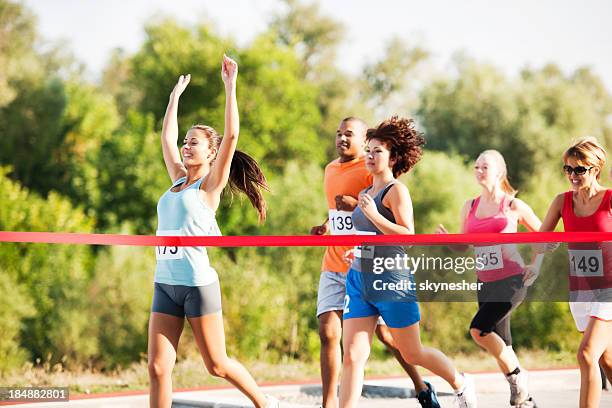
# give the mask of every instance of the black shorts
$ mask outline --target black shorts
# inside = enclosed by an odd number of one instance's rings
[[[167,314],[183,318],[186,317],[198,317],[217,312],[221,310],[221,295],[219,281],[205,286],[196,286],[170,285],[156,282],[154,285],[154,292],[151,311],[154,312]]]
[[[523,286],[523,275],[516,275],[498,281],[488,282],[482,282],[482,286],[478,293],[479,310],[474,317],[470,325],[470,329],[476,329],[480,330],[480,335],[484,336],[492,332],[497,333],[508,346],[512,345],[511,327],[510,320],[512,311],[518,307],[525,298],[527,293],[527,287]]]

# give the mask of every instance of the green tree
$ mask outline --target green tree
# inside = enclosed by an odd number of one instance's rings
[[[96,167],[99,196],[96,207],[97,222],[100,229],[107,231],[128,227],[130,231],[145,234],[154,234],[156,223],[156,204],[160,196],[170,183],[161,155],[159,135],[154,128],[154,120],[152,114],[145,115],[133,110],[126,114],[122,124],[99,148],[99,159]]]
[[[36,64],[32,64],[36,58],[34,51],[34,45],[37,40],[37,34],[35,28],[35,17],[23,5],[5,0],[0,0],[0,108],[12,102],[19,92],[19,88],[15,82],[27,77]]]
[[[61,119],[61,143],[56,149],[57,161],[54,165],[63,171],[63,176],[54,186],[55,190],[71,198],[72,202],[78,205],[82,205],[92,216],[97,216],[97,211],[103,210],[100,195],[104,193],[99,186],[100,168],[109,163],[101,162],[100,152],[101,146],[110,139],[119,125],[119,116],[112,98],[102,94],[93,86],[74,81],[70,81],[65,84],[67,103],[63,111]]]
[[[422,160],[405,176],[400,179],[409,187],[413,203],[416,232],[426,234],[433,233],[438,224],[443,224],[451,232],[458,233],[460,228],[460,212],[466,200],[476,197],[479,193],[479,188],[476,182],[470,165],[465,165],[462,157],[449,155],[442,152],[425,151]]]
[[[89,323],[87,287],[91,274],[92,257],[89,247],[75,245],[29,244],[5,243],[2,247],[2,255],[0,259],[0,272],[11,282],[16,283],[15,293],[23,300],[24,310],[13,317],[7,328],[11,334],[13,327],[21,327],[20,346],[34,358],[48,359],[52,362],[65,361],[71,363],[83,363],[97,353],[96,326]],[[3,168],[0,172],[0,190],[4,193],[0,197],[0,230],[21,231],[91,232],[93,225],[81,211],[73,208],[68,200],[50,192],[46,200],[24,189],[7,178],[7,170]],[[31,306],[36,310],[32,314]]]
[[[321,10],[320,3],[316,1],[308,3],[298,0],[284,0],[285,6],[283,11],[274,16],[270,23],[269,34],[281,47],[290,49],[297,57],[300,63],[300,77],[317,88],[316,102],[321,118],[315,128],[319,142],[326,147],[326,155],[328,159],[335,156],[333,138],[339,122],[347,116],[357,116],[369,121],[372,117],[362,100],[360,92],[360,81],[343,71],[335,64],[338,48],[345,38],[346,28],[340,21],[324,14]]]
[[[322,13],[318,2],[305,3],[298,0],[284,0],[285,10],[274,17],[270,23],[271,30],[276,33],[276,37],[281,44],[295,48],[304,70],[304,76],[322,73],[317,71],[323,67],[329,67],[329,61],[335,60],[337,48],[345,33],[345,27],[338,21]]]
[[[460,153],[471,159],[484,150],[491,148],[497,149],[506,157],[511,180],[521,189],[527,187],[535,172],[559,167],[561,154],[570,144],[572,140],[585,135],[595,135],[606,143],[610,133],[609,114],[611,97],[594,75],[587,69],[581,69],[566,78],[555,65],[548,65],[539,70],[525,70],[520,79],[510,80],[493,67],[463,57],[456,60],[458,74],[456,79],[439,79],[423,89],[419,115],[428,136],[429,146],[436,149]]]
[[[111,369],[120,366],[124,367],[143,358],[147,348],[147,332],[153,289],[153,277],[155,269],[155,260],[154,249],[150,247],[136,247],[115,246],[106,248],[97,255],[94,276],[88,289],[90,295],[92,312],[89,317],[97,328],[98,353],[94,357],[96,365],[105,369]]]
[[[27,352],[22,346],[23,332],[25,319],[30,318],[35,315],[35,311],[32,299],[27,292],[27,288],[18,282],[13,274],[8,272],[9,266],[4,261],[0,261],[2,264],[0,267],[0,331],[2,335],[0,338],[0,373],[8,372],[15,368],[21,367],[26,360],[30,357]],[[4,249],[7,244],[0,244],[0,248]]]
[[[319,344],[317,332],[316,309],[316,293],[324,249],[315,247],[293,248],[270,247],[266,248],[242,248],[234,253],[233,258],[221,257],[218,261],[215,253],[211,258],[220,275],[224,298],[224,312],[229,332],[239,331],[250,334],[231,341],[231,349],[245,356],[279,359],[283,356],[307,360],[315,356]],[[326,208],[322,186],[323,174],[321,168],[315,165],[301,165],[296,162],[290,162],[281,176],[272,181],[273,194],[270,195],[269,204],[270,209],[268,222],[261,227],[260,233],[274,235],[307,234],[312,226],[320,224],[324,218]]]
[[[374,112],[377,117],[384,117],[394,112],[412,112],[417,108],[418,104],[417,86],[421,77],[420,68],[429,57],[429,53],[421,47],[409,45],[399,37],[395,37],[388,41],[383,55],[379,60],[366,63],[363,69],[362,98],[366,101],[368,108]]]

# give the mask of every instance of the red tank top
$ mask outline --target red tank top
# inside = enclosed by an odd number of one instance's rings
[[[512,276],[522,274],[524,267],[524,262],[515,244],[510,244],[496,245],[489,244],[485,245],[474,245],[477,258],[479,258],[484,267],[477,270],[478,279],[484,282],[498,281]],[[508,196],[504,196],[501,202],[497,213],[492,216],[481,218],[476,218],[476,211],[480,201],[480,197],[475,199],[468,214],[465,225],[465,233],[510,233],[517,232],[518,223],[518,219],[510,214],[509,209],[511,201]]]
[[[568,243],[570,267],[569,281],[570,291],[612,288],[612,242],[606,242],[598,243]],[[610,200],[612,196],[612,190],[607,189],[601,203],[593,214],[585,217],[577,217],[574,212],[573,201],[573,192],[569,191],[564,194],[564,202],[561,214],[565,232],[612,232],[612,214],[610,206]]]

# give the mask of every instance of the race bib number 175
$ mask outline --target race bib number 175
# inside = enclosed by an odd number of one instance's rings
[[[169,260],[182,259],[184,256],[183,247],[173,246],[156,246],[156,260]],[[158,230],[156,236],[178,236],[182,235],[180,230]]]

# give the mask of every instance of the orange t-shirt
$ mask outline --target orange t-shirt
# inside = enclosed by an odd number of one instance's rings
[[[373,177],[367,170],[365,166],[365,156],[363,156],[348,162],[340,163],[338,158],[331,162],[326,166],[324,176],[324,187],[328,204],[328,209],[336,209],[336,204],[335,197],[338,195],[347,195],[357,198],[360,191],[373,184]],[[343,260],[343,256],[345,252],[354,247],[348,246],[329,246],[326,250],[322,265],[322,271],[326,271],[346,273],[349,267]]]

